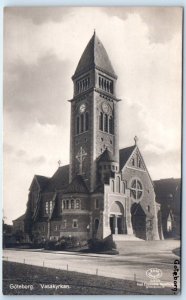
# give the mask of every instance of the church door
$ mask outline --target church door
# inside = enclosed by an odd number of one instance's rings
[[[111,234],[114,234],[115,232],[115,227],[114,220],[114,216],[110,216],[110,224]]]
[[[117,220],[118,234],[122,234],[123,233],[122,222],[122,216],[118,216],[117,219]]]
[[[138,203],[134,203],[131,208],[131,219],[132,223],[133,231],[136,237],[146,240],[146,216],[140,204]]]

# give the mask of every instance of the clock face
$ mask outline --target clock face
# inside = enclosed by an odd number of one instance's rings
[[[84,104],[82,104],[79,109],[80,113],[83,113],[85,111],[86,107],[86,105]]]
[[[108,113],[109,111],[109,106],[105,101],[102,105],[102,108],[104,113]]]

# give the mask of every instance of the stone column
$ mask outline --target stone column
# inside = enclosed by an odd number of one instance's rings
[[[117,215],[115,215],[114,218],[115,232],[115,234],[118,234],[118,230],[117,219]]]

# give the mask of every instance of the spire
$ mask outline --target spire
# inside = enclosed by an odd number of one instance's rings
[[[97,36],[96,33],[95,29],[92,37],[86,47],[80,59],[74,74],[72,78],[74,78],[82,74],[83,73],[88,71],[96,67],[107,74],[115,78],[117,78],[107,53],[102,43]]]

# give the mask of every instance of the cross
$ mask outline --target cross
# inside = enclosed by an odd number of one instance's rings
[[[85,157],[87,154],[83,148],[81,146],[80,149],[77,155],[76,154],[76,158],[79,162],[79,174],[82,174],[82,170],[83,162],[85,158]]]
[[[59,168],[61,164],[61,163],[60,159],[58,162]]]
[[[134,137],[135,145],[137,145],[138,139],[138,137],[136,136]]]

